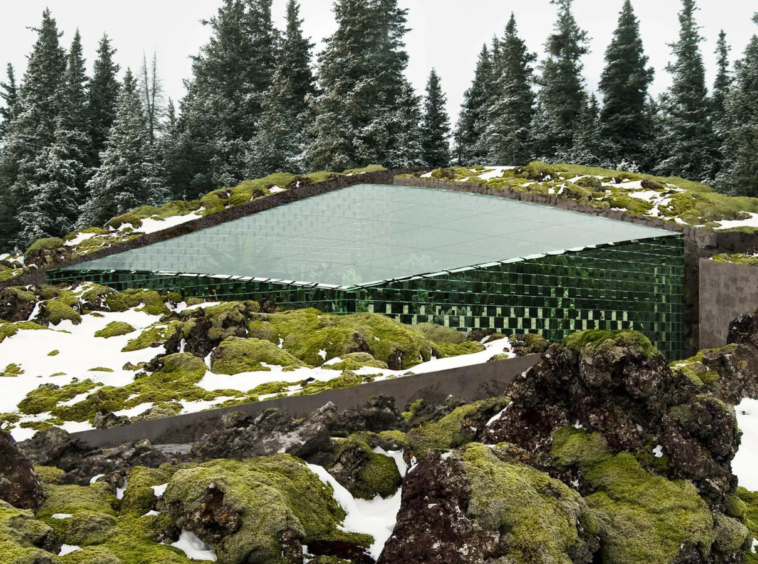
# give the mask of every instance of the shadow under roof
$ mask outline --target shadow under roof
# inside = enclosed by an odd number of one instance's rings
[[[365,183],[299,201],[148,246],[69,267],[64,270],[141,271],[237,276],[349,287],[497,262],[504,262],[612,243],[675,235],[669,231],[533,204],[489,196],[435,189]]]

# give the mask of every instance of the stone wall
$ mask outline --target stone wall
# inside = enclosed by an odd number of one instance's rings
[[[724,347],[727,343],[728,329],[732,321],[742,315],[750,313],[758,309],[758,268],[733,264],[718,263],[708,259],[701,259],[699,264],[700,326],[700,347],[704,349]]]
[[[184,444],[194,442],[213,428],[224,414],[235,411],[253,414],[272,408],[283,409],[295,418],[304,417],[331,401],[341,411],[365,404],[371,396],[382,395],[393,397],[397,406],[402,409],[415,400],[423,398],[430,403],[442,403],[451,395],[469,401],[474,401],[503,395],[512,380],[533,366],[541,358],[540,354],[513,359],[382,381],[339,390],[331,390],[314,395],[282,398],[232,407],[211,410],[150,421],[136,422],[126,426],[103,430],[90,430],[71,435],[99,448],[115,447],[123,443],[147,439],[154,444]]]

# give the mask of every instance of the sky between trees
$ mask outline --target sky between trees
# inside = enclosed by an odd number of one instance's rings
[[[77,27],[81,30],[85,56],[90,69],[100,37],[107,32],[118,51],[115,58],[122,68],[139,68],[143,52],[156,51],[166,94],[176,100],[184,96],[183,80],[191,76],[190,58],[210,38],[209,30],[199,21],[216,13],[221,0],[132,0],[128,2],[92,0],[27,0],[15,4],[0,20],[0,64],[13,63],[19,76],[23,76],[26,58],[37,36],[26,27],[38,25],[42,11],[48,6],[53,10],[60,29],[64,31],[63,44],[69,43]],[[412,30],[407,37],[407,48],[410,58],[407,76],[419,93],[423,91],[431,69],[436,67],[448,98],[448,113],[454,123],[457,119],[464,92],[470,86],[481,45],[495,35],[501,36],[511,12],[515,13],[521,34],[531,51],[543,54],[543,45],[554,23],[556,8],[546,0],[401,0],[400,6],[409,9],[409,26]],[[751,20],[757,6],[747,0],[700,0],[697,18],[706,41],[701,46],[708,74],[707,83],[711,86],[715,73],[715,46],[720,28],[727,30],[733,61],[740,57],[755,28]],[[676,39],[678,31],[677,13],[681,7],[681,0],[635,0],[634,9],[640,21],[645,50],[657,74],[649,92],[656,97],[672,83],[664,68],[672,58],[668,44]],[[603,56],[616,24],[623,0],[575,0],[574,12],[579,24],[590,34],[592,52],[584,60],[588,87],[595,92],[603,65]],[[336,30],[331,0],[304,0],[301,5],[304,30],[321,49],[320,41]],[[286,0],[274,0],[274,16],[278,26],[283,26]]]

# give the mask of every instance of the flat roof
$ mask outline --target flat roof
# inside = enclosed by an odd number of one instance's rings
[[[68,267],[64,270],[106,270],[218,275],[351,287],[474,266],[532,258],[606,244],[676,235],[666,230],[497,197],[436,189],[392,185],[362,184],[302,200],[145,247]]]

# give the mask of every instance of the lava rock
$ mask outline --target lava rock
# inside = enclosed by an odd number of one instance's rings
[[[19,450],[12,436],[8,433],[0,432],[0,499],[19,509],[37,510],[44,499],[43,486],[35,473],[31,463]]]
[[[0,290],[0,319],[10,322],[16,322],[25,321],[29,319],[34,310],[36,302],[36,296],[31,292],[21,288],[11,287]]]
[[[327,421],[327,425],[331,434],[350,434],[358,432],[372,432],[376,433],[387,430],[407,430],[410,426],[396,406],[394,398],[382,395],[371,397],[365,405],[333,414]]]

